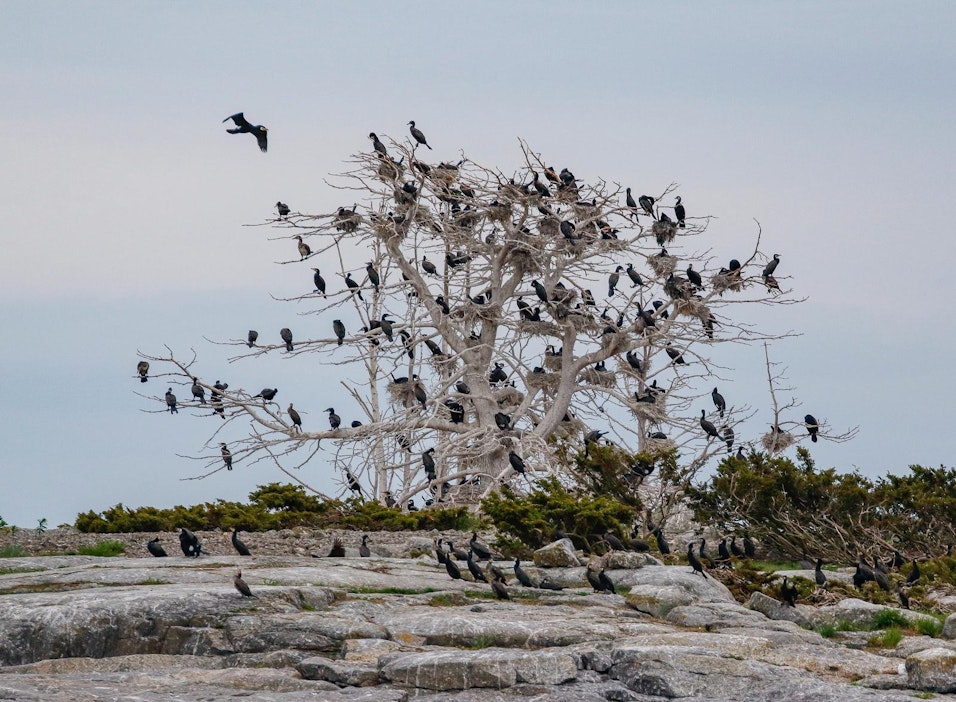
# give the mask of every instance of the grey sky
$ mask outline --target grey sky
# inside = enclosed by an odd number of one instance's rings
[[[288,256],[282,242],[268,242],[266,229],[241,226],[264,221],[278,198],[303,211],[328,211],[342,198],[322,183],[351,153],[368,148],[368,131],[404,138],[408,119],[416,119],[442,159],[468,157],[509,170],[518,166],[517,137],[584,180],[602,177],[654,193],[676,180],[690,212],[718,217],[707,237],[689,247],[726,260],[752,245],[756,218],[805,305],[758,312],[773,328],[805,333],[774,348],[806,408],[837,427],[862,426],[853,443],[813,447],[818,463],[872,473],[953,462],[951,345],[954,194],[955,6],[947,2],[659,3],[225,3],[191,4],[10,2],[0,25],[0,123],[5,139],[0,182],[3,246],[0,257],[1,469],[0,516],[24,526],[73,520],[82,509],[236,499],[281,475],[263,465],[186,483],[199,465],[175,456],[200,452],[209,424],[147,413],[132,376],[137,351],[198,350],[200,374],[238,386],[295,388],[304,366],[276,359],[227,365],[224,351],[202,342],[304,324],[297,306],[269,300],[306,291],[308,269],[272,264]],[[758,349],[736,349],[728,361],[747,375],[728,388],[762,411],[753,425],[767,420]],[[270,128],[270,153],[259,154],[251,137],[226,135],[221,119],[237,110]],[[342,395],[314,364],[306,370],[322,398]],[[315,421],[328,402],[297,400]],[[303,477],[323,485],[319,463]]]

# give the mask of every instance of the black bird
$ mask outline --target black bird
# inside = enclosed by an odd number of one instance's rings
[[[426,139],[422,131],[415,127],[415,121],[411,121],[407,124],[410,125],[410,132],[412,136],[418,144],[424,145],[431,150],[432,148],[427,144]]]
[[[255,395],[253,399],[257,398],[261,398],[265,401],[272,401],[278,392],[277,388],[269,389],[271,388],[263,388],[259,394]]]
[[[247,344],[249,348],[254,347],[258,338],[258,332],[255,330],[249,330],[247,336]]]
[[[912,561],[912,568],[909,574],[906,579],[906,584],[909,585],[915,583],[920,579],[921,575],[917,560],[914,558]]]
[[[241,570],[238,570],[236,574],[233,578],[233,582],[236,589],[243,597],[249,597],[258,599],[258,597],[252,593],[248,585],[241,576]]]
[[[394,341],[393,332],[393,328],[391,320],[387,319],[389,315],[387,313],[383,313],[379,325],[383,333],[390,342]]]
[[[708,565],[712,566],[712,559],[709,553],[706,548],[706,540],[702,538],[699,546],[698,553],[702,561]]]
[[[359,553],[360,557],[370,557],[371,553],[369,548],[367,545],[367,535],[363,535],[361,544],[359,547]]]
[[[795,607],[796,596],[798,594],[796,586],[788,583],[788,576],[784,576],[783,581],[781,584],[779,591],[781,598],[787,606]]]
[[[374,132],[369,132],[368,138],[372,141],[373,145],[374,151],[379,154],[383,157],[387,157],[388,155],[385,147]]]
[[[637,287],[643,286],[644,282],[636,269],[634,268],[632,263],[628,263],[626,270],[628,276],[632,282],[632,288]]]
[[[699,289],[703,289],[703,281],[701,276],[699,272],[693,269],[693,264],[689,264],[686,270],[687,278],[690,283],[694,286]]]
[[[334,408],[329,407],[326,411],[329,413],[329,417],[328,417],[331,429],[338,429],[341,424],[341,420],[340,416],[336,414]]]
[[[525,474],[525,464],[521,456],[518,455],[515,451],[511,450],[509,453],[509,462],[511,466],[516,473]]]
[[[449,547],[449,552],[457,559],[463,561],[468,558],[468,552],[462,549],[455,548],[452,541],[448,539],[447,543]]]
[[[457,391],[462,394],[470,394],[470,388],[466,383],[462,381],[458,381],[455,386]]]
[[[659,528],[651,531],[654,537],[659,551],[662,555],[669,555],[671,552],[670,548],[661,529]]]
[[[551,195],[551,193],[547,185],[543,183],[539,180],[539,175],[536,171],[532,171],[533,175],[532,187],[533,187],[539,196],[543,197],[547,197]]]
[[[779,265],[780,257],[778,254],[774,254],[772,260],[768,262],[763,270],[762,274],[765,279],[773,275],[778,265]]]
[[[628,550],[621,540],[609,530],[606,530],[604,537],[605,541],[611,549],[621,551]]]
[[[380,279],[379,275],[372,262],[368,262],[366,265],[366,269],[369,281],[372,285],[376,292],[378,292],[380,283]]]
[[[282,328],[280,331],[280,337],[285,344],[287,352],[293,351],[293,338],[291,330],[288,328]]]
[[[817,558],[814,576],[816,585],[821,588],[826,586],[827,579],[825,574],[823,573],[822,568],[823,562],[821,558]]]
[[[737,545],[736,540],[736,536],[733,536],[730,545],[730,550],[733,556],[740,558],[744,556],[744,551],[741,547]]]
[[[171,414],[178,413],[177,406],[177,398],[172,392],[171,388],[168,388],[165,394],[165,401],[167,405],[168,410]]]
[[[558,585],[551,580],[547,575],[539,582],[538,588],[556,591],[560,591],[564,589],[562,586]]]
[[[239,112],[226,118],[222,122],[226,122],[231,119],[237,127],[235,128],[226,129],[229,134],[250,133],[254,135],[257,140],[259,148],[263,152],[267,152],[267,127],[260,125],[253,125],[245,119],[243,113]]]
[[[462,404],[448,398],[443,404],[448,408],[450,416],[450,421],[453,423],[464,423],[464,408]]]
[[[437,559],[440,564],[444,565],[447,559],[447,554],[442,545],[443,540],[440,538],[434,541],[435,554]]]
[[[906,562],[902,555],[898,550],[894,550],[893,562],[892,567],[898,570],[903,566]]]
[[[749,535],[749,532],[745,531],[743,540],[744,546],[744,553],[747,559],[752,559],[755,557],[755,544]]]
[[[615,271],[610,274],[608,278],[608,297],[612,297],[614,295],[616,288],[620,278],[620,271],[624,270],[623,266],[618,265],[615,270]]]
[[[251,553],[247,546],[238,538],[238,528],[235,527],[231,537],[232,546],[233,545],[240,556],[251,556]]]
[[[220,443],[221,449],[221,453],[222,459],[227,469],[231,471],[232,469],[232,464],[233,460],[231,452],[228,447],[226,443]]]
[[[860,558],[857,562],[855,571],[852,577],[853,584],[859,591],[865,582],[874,580],[873,572],[865,562]]]
[[[575,178],[572,172],[571,172],[566,168],[562,168],[559,176],[561,183],[565,186],[571,186],[575,183]]]
[[[597,571],[594,571],[590,562],[587,566],[585,574],[588,582],[592,587],[594,592],[603,592],[608,590],[605,585],[601,580]]]
[[[908,593],[904,590],[900,584],[897,584],[896,590],[902,608],[909,610],[910,608],[910,601]]]
[[[629,186],[626,190],[626,205],[633,213],[632,215],[636,220],[637,216],[637,203],[634,199],[631,192],[631,188]]]
[[[181,548],[185,556],[190,557],[199,557],[201,550],[201,545],[199,539],[192,532],[185,528],[181,528],[181,532],[179,537]]]
[[[345,281],[346,285],[353,293],[357,295],[359,299],[364,301],[361,290],[359,284],[354,281],[351,276],[351,273],[346,273]]]
[[[348,469],[345,469],[345,474],[349,491],[354,492],[359,498],[363,497],[362,489],[360,483]]]
[[[210,402],[215,412],[225,419],[223,403],[222,402],[222,392],[228,388],[228,384],[221,383],[218,379],[213,386],[210,397]]]
[[[718,548],[719,560],[726,561],[731,558],[731,554],[729,550],[726,542],[726,538],[723,538],[719,543]]]
[[[435,299],[436,304],[441,308],[442,312],[446,315],[450,314],[450,308],[446,300],[443,295],[438,295]]]
[[[728,454],[732,449],[735,438],[735,433],[732,427],[726,425],[722,427],[722,434],[720,438],[726,443],[728,450]]]
[[[323,277],[320,273],[320,269],[316,268],[311,268],[314,272],[313,281],[316,291],[324,296],[326,292],[326,283]]]
[[[350,425],[352,428],[356,428],[361,426],[364,424],[358,420],[353,420]]]
[[[726,407],[726,403],[724,398],[719,392],[717,388],[715,387],[712,392],[712,399],[714,404],[716,408],[719,413],[720,418],[724,417]]]
[[[487,545],[478,540],[477,532],[473,532],[470,542],[470,546],[475,555],[481,560],[488,560],[492,558],[492,554]]]
[[[673,364],[678,365],[686,365],[686,362],[683,357],[681,352],[676,349],[669,346],[665,348],[665,351],[671,359]]]
[[[562,220],[559,225],[559,229],[563,237],[570,242],[574,242],[578,239],[575,235],[576,227],[573,223],[567,220]]]
[[[688,560],[693,569],[693,573],[700,573],[706,580],[707,576],[704,570],[703,564],[697,554],[695,554],[693,549],[694,543],[692,542],[687,545],[687,554]]]
[[[598,575],[598,580],[602,586],[604,591],[611,592],[612,594],[616,594],[616,589],[613,583],[603,568],[602,568]]]
[[[293,426],[293,431],[301,432],[301,424],[302,422],[300,414],[295,410],[292,403],[290,403],[287,410],[288,414]]]
[[[199,400],[201,404],[206,404],[205,395],[205,390],[199,382],[197,377],[193,377],[192,380],[191,393],[194,398]]]
[[[150,554],[155,557],[167,557],[168,555],[165,551],[163,547],[159,543],[160,539],[161,538],[157,537],[147,543],[147,548]]]
[[[534,280],[531,284],[534,289],[537,296],[542,302],[547,303],[549,302],[549,296],[545,287],[538,280]]]
[[[436,469],[436,464],[432,454],[436,451],[433,446],[422,453],[421,459],[426,476],[429,481],[435,480],[437,476]]]
[[[674,207],[675,216],[679,228],[685,228],[685,222],[686,212],[685,208],[682,203],[681,197],[679,195],[676,199],[675,209]]]
[[[890,591],[891,587],[886,573],[877,568],[873,570],[874,579],[877,584],[883,591],[888,592]],[[873,560],[879,565],[878,559]]]
[[[474,561],[472,551],[469,551],[466,560],[467,566],[475,581],[488,582],[487,578]]]
[[[626,353],[626,359],[630,367],[631,368],[636,371],[641,372],[643,371],[643,366],[641,362],[637,357],[636,353],[632,349]]]
[[[495,577],[491,583],[491,587],[497,598],[503,600],[510,600],[510,596],[507,589],[505,581],[499,577]]]
[[[427,395],[420,381],[416,381],[413,385],[413,393],[416,400],[420,403],[423,408],[427,405]]]
[[[339,538],[335,538],[332,546],[328,555],[328,557],[333,557],[338,558],[345,557],[345,550],[343,544]]]
[[[507,374],[503,369],[503,364],[494,361],[494,367],[489,374],[489,382],[493,384],[497,384],[505,382],[507,379]]]
[[[513,567],[516,578],[523,587],[535,587],[532,581],[525,571],[521,568],[519,559],[516,559]]]
[[[338,318],[333,321],[333,331],[337,339],[337,343],[340,347],[342,345],[345,335],[345,328],[343,323]]]
[[[654,214],[653,207],[655,200],[652,196],[643,195],[638,198],[638,202],[646,214],[650,215],[653,219]]]
[[[280,217],[286,217],[290,212],[290,208],[285,204],[278,200],[275,206],[277,210]]]
[[[804,418],[805,424],[812,442],[816,443],[818,439],[819,424],[813,415],[807,414]]]
[[[140,382],[143,383],[147,382],[148,379],[149,363],[145,361],[139,361],[137,365],[137,371],[140,377]]]
[[[461,574],[460,570],[451,554],[446,556],[445,565],[447,573],[453,580],[461,580]]]
[[[699,423],[701,428],[703,429],[708,437],[715,438],[720,438],[716,428],[713,423],[706,419],[706,411],[701,409],[701,418]]]

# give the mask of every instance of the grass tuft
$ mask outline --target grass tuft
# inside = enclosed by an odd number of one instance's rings
[[[0,558],[8,558],[27,557],[29,554],[23,547],[18,544],[10,544],[1,548],[0,549]]]

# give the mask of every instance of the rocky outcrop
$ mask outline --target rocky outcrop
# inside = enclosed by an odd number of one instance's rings
[[[534,551],[533,556],[533,561],[536,566],[548,568],[580,566],[580,562],[573,545],[570,539],[564,538],[547,545]]]

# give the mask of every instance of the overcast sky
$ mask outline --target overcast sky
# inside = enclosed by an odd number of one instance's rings
[[[200,465],[176,455],[201,453],[210,425],[185,415],[148,414],[133,375],[138,352],[197,351],[199,374],[241,387],[295,387],[306,374],[317,397],[295,401],[315,418],[341,394],[333,373],[304,357],[226,364],[227,352],[202,341],[303,324],[300,306],[271,300],[308,291],[308,268],[273,264],[288,257],[288,242],[269,242],[266,228],[243,227],[267,220],[277,199],[302,211],[321,212],[343,204],[322,180],[351,154],[368,148],[368,131],[404,139],[410,118],[426,131],[436,159],[469,158],[510,171],[519,165],[518,138],[584,180],[602,177],[654,193],[677,181],[689,212],[718,217],[700,246],[727,260],[752,246],[756,220],[804,304],[761,313],[772,328],[804,334],[774,346],[804,407],[837,428],[861,426],[854,442],[813,446],[818,464],[876,474],[904,471],[909,464],[953,465],[953,253],[956,42],[956,6],[948,2],[723,2],[270,3],[233,1],[228,3],[7,2],[0,25],[0,125],[4,138],[0,186],[3,244],[0,260],[0,440],[0,517],[24,527],[73,521],[78,512],[117,504],[166,506],[245,497],[256,486],[283,477],[263,465],[190,482]],[[237,111],[269,127],[270,153],[260,154],[251,137],[226,135],[221,119]],[[730,387],[762,412],[754,422],[769,421],[758,377]],[[741,350],[730,362],[750,376],[761,373],[759,349]],[[319,460],[302,477],[334,490]]]

